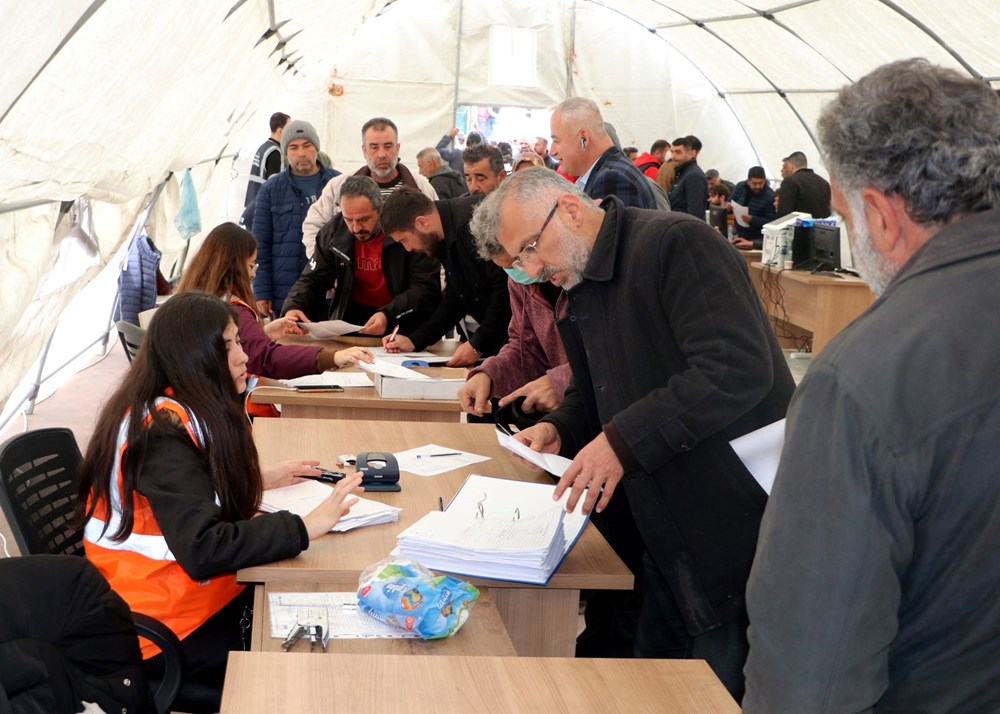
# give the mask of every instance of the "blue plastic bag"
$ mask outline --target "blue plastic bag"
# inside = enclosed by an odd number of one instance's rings
[[[371,566],[364,571],[359,582],[358,605],[363,612],[390,625],[415,633],[425,640],[449,637],[456,633],[468,618],[470,610],[479,597],[479,590],[469,583],[450,576],[436,576],[425,567],[412,561],[400,561],[390,558]]]

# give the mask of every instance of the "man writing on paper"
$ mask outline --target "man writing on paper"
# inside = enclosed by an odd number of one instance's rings
[[[507,328],[511,318],[511,309],[506,274],[491,262],[482,260],[477,254],[469,227],[473,210],[482,197],[477,195],[433,202],[414,188],[402,187],[386,200],[381,216],[383,230],[408,251],[436,257],[444,266],[446,283],[444,298],[433,315],[413,332],[396,334],[383,338],[385,349],[394,352],[420,350],[436,341],[469,314],[480,324],[458,347],[447,364],[451,366],[469,366],[482,357],[496,354],[507,339]]]
[[[597,206],[575,187],[549,171],[529,168],[507,179],[480,209],[496,213],[498,240],[532,277],[543,277],[567,290],[569,316],[558,324],[574,377],[561,406],[515,438],[539,451],[575,457],[556,489],[557,496],[572,486],[568,507],[573,508],[589,486],[583,505],[613,514],[625,502],[630,509],[608,520],[611,527],[625,527],[632,518],[646,545],[643,566],[645,593],[636,641],[637,656],[705,658],[735,698],[742,695],[742,666],[746,655],[744,593],[766,496],[729,446],[731,440],[782,418],[794,386],[783,355],[740,255],[705,221],[681,214],[627,208],[614,196]]]
[[[833,208],[847,219],[854,263],[879,298],[815,358],[790,407],[785,442],[748,587],[751,650],[747,665],[747,712],[1000,712],[1000,477],[1000,374],[994,366],[1000,347],[1000,313],[983,307],[995,302],[1000,256],[1000,99],[986,82],[915,59],[886,64],[845,88],[823,109],[817,132],[832,186]]]
[[[441,300],[440,281],[440,265],[436,259],[417,253],[408,253],[379,229],[379,215],[384,199],[375,181],[366,176],[349,176],[340,187],[341,211],[318,233],[314,253],[298,281],[292,287],[285,301],[285,316],[301,321],[340,320],[363,326],[359,333],[381,337],[396,326],[408,331],[420,325],[434,312]]]

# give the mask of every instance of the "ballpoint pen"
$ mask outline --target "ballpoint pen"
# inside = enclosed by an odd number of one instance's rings
[[[398,323],[391,333],[388,342],[390,344],[394,342],[399,330],[399,325]]]

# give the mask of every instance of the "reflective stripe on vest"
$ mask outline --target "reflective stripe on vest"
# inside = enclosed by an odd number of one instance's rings
[[[244,587],[236,582],[234,574],[227,574],[199,582],[190,578],[177,562],[161,532],[146,498],[137,492],[132,496],[134,516],[132,533],[121,542],[111,540],[109,536],[116,531],[121,520],[122,455],[127,447],[127,435],[130,418],[127,414],[119,430],[113,474],[108,502],[98,503],[94,515],[84,527],[84,544],[87,556],[134,611],[152,616],[164,623],[182,640],[239,594]],[[176,416],[194,443],[201,449],[204,443],[203,430],[194,417],[179,403],[167,397],[159,397],[154,404],[155,409],[169,412]],[[143,658],[153,657],[160,650],[148,640],[140,639]],[[143,422],[149,423],[152,415],[146,414]],[[219,497],[215,496],[216,505],[220,505]]]

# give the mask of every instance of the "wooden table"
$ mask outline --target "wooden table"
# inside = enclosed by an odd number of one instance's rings
[[[453,637],[434,640],[426,640],[414,638],[389,638],[329,639],[327,654],[374,654],[460,656],[516,656],[516,651],[504,626],[489,589],[482,586],[479,598],[461,629]],[[254,609],[255,617],[252,647],[253,651],[280,652],[283,639],[275,638],[270,635],[271,621],[267,598],[262,586],[255,589]],[[315,583],[283,584],[283,590],[289,592],[321,592],[329,589]],[[310,643],[304,638],[291,647],[291,652],[310,652]],[[263,616],[256,618],[258,611]],[[257,629],[258,621],[261,629]]]
[[[490,456],[492,460],[429,478],[402,473],[400,493],[370,493],[366,497],[403,507],[398,523],[366,527],[342,534],[331,534],[316,541],[297,558],[240,570],[238,580],[263,584],[263,593],[296,591],[302,583],[315,583],[330,591],[356,590],[361,570],[387,556],[396,544],[396,534],[438,507],[439,497],[447,503],[471,472],[552,484],[550,476],[531,469],[497,443],[492,425],[464,424],[427,424],[415,422],[361,422],[283,419],[258,419],[253,427],[262,465],[295,458],[317,458],[326,466],[333,466],[337,454],[377,450],[397,452],[429,443]],[[572,656],[575,650],[580,589],[632,589],[633,576],[593,525],[588,525],[581,537],[545,587],[471,578],[472,583],[487,586],[518,654],[530,656]],[[255,634],[264,631],[259,625],[260,612],[255,611]]]
[[[281,404],[283,418],[311,418],[379,421],[406,421],[458,423],[463,412],[457,400],[389,399],[381,398],[372,387],[347,388],[342,392],[320,392],[310,391],[296,392],[274,387],[260,387],[253,392],[253,401],[259,404]],[[314,340],[297,335],[282,339],[283,343],[327,346],[339,350],[355,345],[372,346],[381,342],[372,338],[343,338],[339,340]],[[446,358],[455,350],[456,342],[440,341],[426,350]],[[435,377],[441,368],[416,368]],[[343,371],[359,372],[358,368],[349,368]]]
[[[221,709],[222,714],[282,713],[295,714],[330,711],[361,712],[405,712],[409,714],[467,712],[582,713],[737,714],[741,710],[703,660],[573,659],[564,658],[452,657],[425,658],[385,655],[313,657],[307,654],[243,652],[231,652],[228,664]]]
[[[833,277],[829,274],[813,274],[807,271],[785,270],[753,262],[750,266],[750,271],[769,315],[775,323],[799,328],[812,334],[812,350],[815,355],[822,350],[833,336],[849,324],[875,300],[865,280],[848,275],[838,274],[842,277]]]

